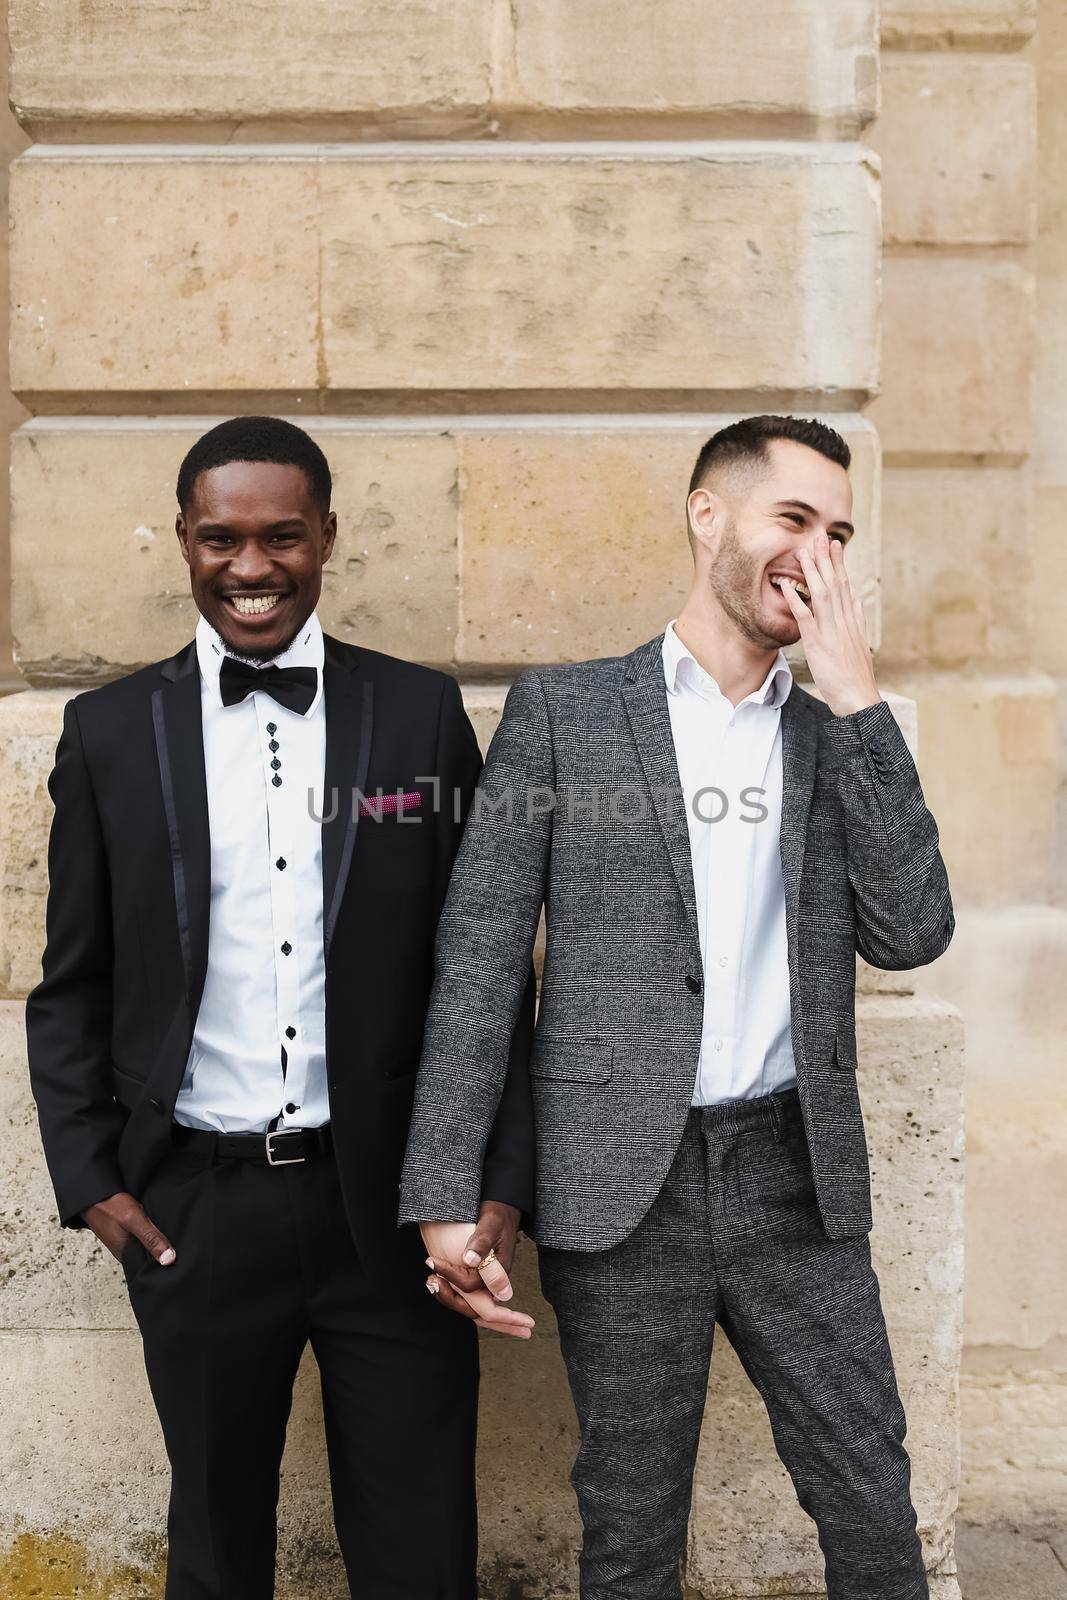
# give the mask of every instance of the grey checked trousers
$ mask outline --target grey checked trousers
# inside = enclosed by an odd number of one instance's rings
[[[693,1110],[664,1187],[637,1229],[618,1246],[595,1253],[539,1248],[542,1290],[555,1311],[582,1439],[572,1475],[585,1532],[580,1562],[582,1600],[680,1600],[692,1487],[715,1325],[721,1325],[767,1407],[775,1443],[805,1511],[815,1520],[825,1563],[828,1600],[927,1600],[928,1591],[911,1499],[905,1427],[867,1234],[831,1241],[818,1212],[797,1091]]]

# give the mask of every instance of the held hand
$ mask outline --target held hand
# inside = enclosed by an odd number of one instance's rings
[[[432,1274],[427,1283],[428,1290],[438,1298],[439,1303],[467,1317],[488,1330],[521,1338],[529,1338],[535,1325],[532,1316],[507,1309],[501,1302],[511,1297],[513,1291],[507,1274],[514,1258],[520,1212],[499,1202],[484,1202],[480,1208],[478,1224],[442,1222],[420,1224],[428,1255],[427,1264]],[[492,1250],[498,1258],[480,1269],[465,1262],[465,1256],[479,1262]]]
[[[811,609],[803,602],[791,580],[782,580],[782,590],[798,624],[807,664],[815,683],[834,715],[845,715],[881,700],[874,674],[871,648],[867,640],[862,604],[854,592],[846,570],[842,545],[821,531],[816,536],[813,554],[800,549],[799,558],[811,599]]]
[[[122,1191],[86,1209],[82,1214],[83,1220],[115,1257],[120,1260],[126,1244],[131,1236],[136,1236],[150,1256],[162,1267],[170,1266],[176,1258],[176,1253],[169,1241],[153,1223],[139,1202],[130,1193]]]

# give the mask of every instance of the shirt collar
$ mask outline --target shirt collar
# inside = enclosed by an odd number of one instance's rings
[[[667,625],[663,636],[662,655],[667,691],[673,695],[687,686],[711,698],[719,697],[729,704],[713,677],[707,673],[678,636],[672,619]],[[788,696],[792,685],[793,676],[784,651],[780,648],[761,686],[743,699],[741,705],[751,702],[779,708]]]
[[[299,666],[314,666],[317,670],[317,686],[314,700],[304,716],[311,717],[317,709],[323,690],[324,639],[322,629],[316,611],[312,612],[287,650],[261,665],[282,667]],[[215,706],[222,709],[219,680],[223,659],[228,652],[223,640],[201,614],[197,624],[195,638],[197,657],[203,681]]]

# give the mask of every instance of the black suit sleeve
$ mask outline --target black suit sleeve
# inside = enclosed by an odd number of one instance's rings
[[[28,996],[26,1011],[29,1069],[45,1154],[64,1226],[82,1226],[81,1211],[125,1188],[118,1164],[117,1148],[124,1117],[110,1090],[113,951],[109,866],[100,821],[84,751],[74,698],[65,707],[63,727],[47,789],[55,807],[48,847],[49,885],[42,978]]]
[[[533,1030],[536,988],[532,964],[511,1041],[507,1076],[485,1151],[481,1198],[511,1204],[522,1212],[525,1226],[533,1213],[535,1153],[533,1108],[528,1067]],[[440,916],[464,825],[483,763],[474,730],[466,713],[456,680],[448,678],[442,700],[437,769],[441,784],[438,823],[438,859],[434,925]]]

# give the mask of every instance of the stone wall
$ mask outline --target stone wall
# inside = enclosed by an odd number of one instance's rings
[[[1067,1222],[1067,1092],[1063,1070],[1067,1027],[1062,975],[1067,943],[1063,761],[1067,666],[1062,601],[1056,591],[1057,550],[1067,506],[1063,382],[1067,313],[1067,211],[1062,190],[1067,141],[1067,24],[1061,4],[891,5],[882,54],[883,114],[872,141],[882,154],[885,187],[886,305],[882,395],[868,413],[879,426],[884,453],[883,672],[918,704],[927,778],[957,904],[957,934],[947,955],[920,985],[958,1003],[967,1025],[967,1260],[962,1398],[963,1476],[960,1513],[972,1520],[1062,1521],[1067,1504],[1067,1304],[1062,1264]]]
[[[194,621],[173,534],[172,476],[185,446],[211,419],[257,407],[304,419],[336,464],[342,534],[323,596],[323,617],[340,633],[456,670],[484,741],[517,667],[621,649],[657,631],[685,591],[684,489],[697,445],[729,416],[772,408],[826,416],[854,445],[857,538],[849,556],[879,648],[880,675],[919,751],[961,911],[958,941],[916,994],[907,975],[861,973],[861,1080],[877,1191],[875,1245],[907,1408],[922,1532],[938,1600],[953,1598],[962,1256],[962,1039],[958,1000],[968,1021],[970,1282],[966,1493],[984,1508],[1008,1482],[1032,1508],[1061,1485],[1034,1422],[1056,1385],[1050,1353],[1057,1313],[1039,1228],[1021,1229],[1002,1195],[1024,1168],[1034,1205],[1047,1209],[1058,1124],[1045,1112],[1059,1019],[1038,981],[1062,945],[1057,897],[1059,705],[1056,628],[1039,654],[1039,529],[1054,529],[1057,452],[1033,455],[1032,372],[1054,369],[1032,338],[1036,295],[1055,316],[1056,252],[1035,262],[1033,7],[1020,0],[883,3],[880,59],[875,0],[776,0],[774,20],[740,0],[580,0],[410,0],[404,7],[311,0],[301,7],[11,0],[12,99],[34,144],[13,170],[13,385],[31,414],[12,449],[12,614],[24,691],[0,703],[0,1124],[13,1130],[0,1183],[7,1276],[0,1280],[0,1405],[12,1420],[0,1448],[0,1592],[111,1597],[157,1594],[165,1468],[117,1266],[53,1225],[26,1088],[20,1001],[36,974],[43,902],[48,771],[65,696],[176,648]],[[575,1510],[566,1477],[575,1436],[547,1307],[531,1349],[485,1343],[482,1506],[485,1593],[537,1595],[574,1589]],[[818,1594],[818,1551],[775,1458],[761,1411],[723,1340],[715,1362],[692,1532],[690,1583],[716,1599]],[[342,1594],[328,1518],[313,1373],[304,1372],[286,1459],[282,1558],[286,1596]],[[1011,1465],[1017,1429],[1040,1468]]]

